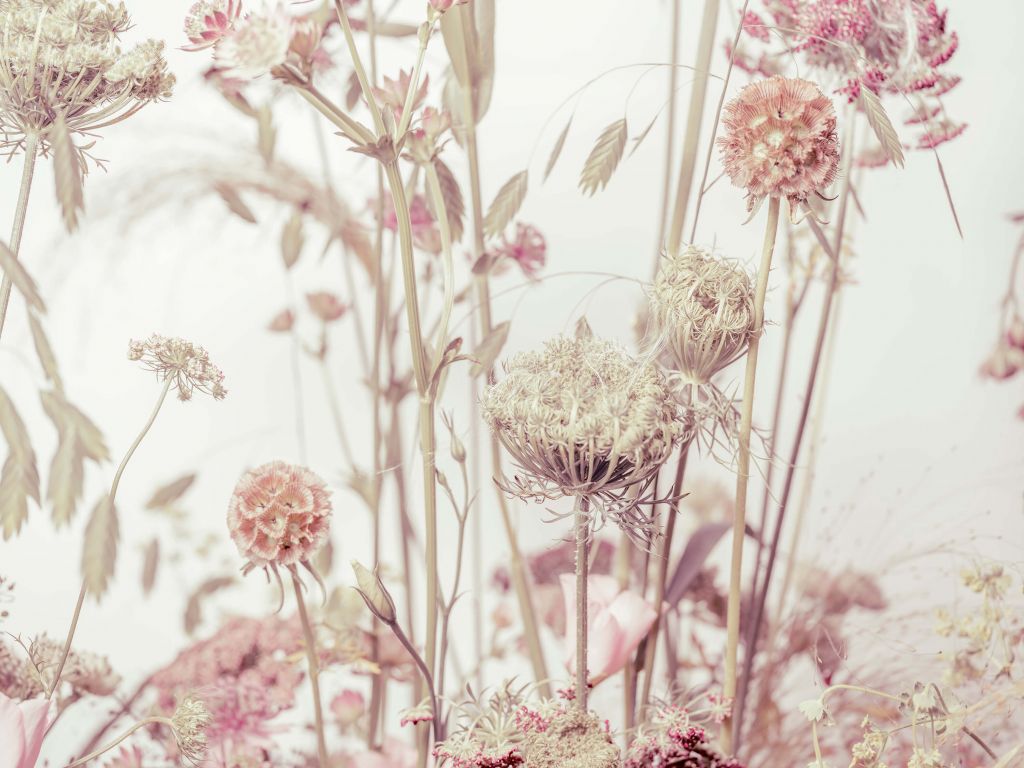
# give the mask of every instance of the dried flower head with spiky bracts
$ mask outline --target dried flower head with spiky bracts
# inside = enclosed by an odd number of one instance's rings
[[[5,146],[14,152],[29,134],[48,142],[51,127],[59,122],[71,132],[90,133],[131,116],[147,103],[169,97],[175,80],[167,71],[162,43],[150,39],[125,52],[118,45],[119,36],[131,25],[125,4],[94,0],[8,0],[0,5],[0,24],[4,30],[0,55],[0,112]]]
[[[747,189],[747,209],[754,212],[765,198],[786,199],[793,210],[804,205],[812,194],[820,195],[836,178],[840,158],[836,127],[837,121],[832,101],[814,84],[802,79],[776,76],[748,85],[725,106],[722,114],[723,134],[718,140],[725,170],[734,185]]]
[[[205,731],[212,721],[212,717],[204,702],[195,696],[189,695],[182,699],[170,720],[171,726],[178,749],[181,755],[194,764],[199,762],[206,754],[207,741]]]
[[[646,539],[648,521],[636,511],[638,499],[662,464],[668,459],[684,431],[679,418],[677,405],[667,381],[654,364],[637,360],[613,343],[593,337],[587,331],[576,338],[558,337],[546,343],[543,351],[522,353],[505,363],[506,377],[486,390],[483,399],[483,412],[493,431],[523,472],[503,483],[504,490],[528,500],[552,500],[565,497],[584,497],[633,536]],[[633,497],[631,490],[639,486],[642,492]]]
[[[140,361],[147,369],[155,372],[160,380],[177,390],[179,400],[188,401],[196,390],[210,395],[216,399],[223,399],[227,392],[223,385],[224,375],[218,367],[211,362],[206,349],[180,338],[170,338],[155,334],[144,341],[130,341],[128,358],[133,361]]]

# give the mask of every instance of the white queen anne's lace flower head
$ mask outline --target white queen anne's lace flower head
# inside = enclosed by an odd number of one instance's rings
[[[181,400],[190,400],[195,390],[209,394],[216,399],[223,399],[227,393],[223,385],[224,376],[220,369],[210,361],[207,351],[199,346],[180,338],[170,338],[155,334],[145,341],[131,341],[128,356],[130,360],[142,362],[146,368],[155,372],[162,381],[171,381]]]

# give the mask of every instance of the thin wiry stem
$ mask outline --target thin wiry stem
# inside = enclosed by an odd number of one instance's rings
[[[575,562],[576,584],[576,674],[575,704],[583,712],[587,712],[588,684],[587,653],[588,615],[588,581],[590,536],[589,509],[589,500],[584,496],[578,497],[575,518],[575,533],[576,547]]]
[[[742,575],[742,557],[745,540],[747,489],[750,473],[750,447],[758,354],[764,323],[764,309],[767,289],[779,219],[780,199],[772,196],[770,202],[761,259],[755,292],[754,321],[753,326],[756,330],[747,351],[740,430],[738,438],[738,458],[736,492],[732,534],[730,581],[727,614],[727,640],[723,694],[728,701],[735,697],[737,688],[737,666]],[[720,738],[724,754],[732,754],[733,732],[732,716],[722,722]]]
[[[38,149],[38,134],[30,133],[25,136],[24,161],[21,182],[10,241],[8,245],[10,251],[14,257],[18,257],[26,219],[27,209],[33,181]],[[0,337],[2,335],[12,287],[12,277],[4,272],[0,288]]]
[[[127,464],[153,425],[171,387],[175,379],[168,377],[148,420],[129,448],[122,460],[114,476],[109,493],[109,505],[114,506],[119,484]],[[51,699],[58,685],[69,655],[87,592],[87,583],[83,580],[73,616],[63,649],[61,658],[52,682],[47,693],[47,700]]]
[[[317,646],[315,637],[306,607],[302,584],[293,565],[291,571],[293,586],[304,637],[307,662],[313,701],[319,763],[321,768],[329,768],[329,758],[326,743],[319,680],[319,666]]]
[[[136,723],[115,740],[89,754],[75,760],[66,767],[69,768],[75,768],[78,766],[83,765],[97,758],[116,747],[127,739],[137,731],[147,726],[155,724],[165,725],[173,729],[173,725],[170,719],[163,717],[150,717]]]

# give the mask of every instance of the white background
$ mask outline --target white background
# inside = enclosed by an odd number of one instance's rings
[[[180,620],[186,597],[204,578],[239,566],[222,521],[237,476],[248,466],[278,457],[298,461],[289,341],[262,330],[269,318],[302,291],[329,288],[344,294],[336,252],[318,266],[318,240],[310,243],[288,287],[277,247],[284,210],[257,204],[260,225],[240,223],[217,199],[188,200],[164,174],[237,156],[254,141],[254,127],[212,93],[199,76],[209,57],[176,51],[188,2],[129,2],[139,35],[164,38],[179,82],[173,99],[105,132],[95,151],[110,164],[87,178],[85,226],[71,237],[59,225],[49,161],[41,161],[21,254],[50,304],[47,323],[70,395],[104,430],[113,455],[119,458],[145,419],[159,387],[124,356],[128,340],[158,332],[202,343],[227,374],[227,400],[170,401],[124,477],[119,497],[123,538],[115,588],[99,607],[89,602],[78,635],[80,647],[109,654],[130,681],[173,657],[184,641]],[[1009,0],[980,4],[953,0],[949,16],[962,44],[951,66],[965,81],[946,101],[951,114],[971,124],[964,136],[940,149],[966,237],[957,237],[931,154],[910,152],[906,169],[869,173],[860,190],[868,220],[856,225],[854,284],[845,295],[807,551],[828,562],[889,571],[908,608],[930,604],[929,592],[952,594],[959,559],[916,557],[936,549],[1020,559],[1024,530],[1024,424],[1014,417],[1024,398],[1020,380],[999,386],[979,379],[976,368],[994,341],[1012,250],[1019,235],[1004,214],[1021,207],[1022,154],[1018,145],[1024,110],[1019,81],[1019,7]],[[517,274],[499,278],[496,317],[514,319],[509,351],[530,346],[570,327],[584,307],[597,332],[631,342],[630,325],[652,266],[661,196],[665,122],[661,122],[600,195],[584,199],[575,188],[578,171],[600,129],[623,114],[627,96],[645,67],[612,72],[585,91],[561,162],[546,184],[539,183],[549,148],[569,115],[564,109],[547,122],[567,97],[590,79],[617,66],[667,61],[667,2],[498,2],[497,77],[493,105],[481,128],[485,201],[529,162],[534,181],[521,215],[549,238],[548,279],[523,291]],[[46,511],[34,509],[22,536],[0,544],[0,571],[19,582],[7,631],[62,636],[77,592],[81,536],[87,512],[114,469],[90,470],[86,500],[71,528],[54,533]],[[144,601],[138,585],[142,545],[156,532],[168,552],[178,548],[169,527],[141,508],[155,486],[196,469],[201,478],[185,500],[190,530],[213,535],[213,560],[203,562],[190,550],[163,571],[155,595]],[[45,467],[52,450],[52,431],[32,393],[41,382],[19,299],[15,296],[0,352],[0,381],[16,398]],[[741,193],[722,182],[708,194],[698,239],[742,260],[754,259],[763,217],[746,226]],[[340,488],[340,460],[314,367],[304,366],[309,464]],[[346,321],[334,330],[335,372],[356,446],[367,445],[366,399],[356,376],[351,327]],[[312,115],[299,99],[278,100],[281,154],[303,167],[316,169]],[[339,491],[336,501],[337,582],[349,557],[368,558],[367,517],[358,499]],[[638,134],[664,102],[668,72],[662,67],[645,75],[627,104],[632,136]],[[341,142],[328,133],[340,191],[361,211],[369,189],[370,165],[342,155]],[[271,603],[262,580],[254,577],[220,607],[259,613]],[[489,490],[481,507],[490,563],[505,553]],[[138,220],[131,200],[161,177],[168,203]],[[760,405],[768,405],[781,328],[768,330]],[[529,549],[562,535],[532,512],[521,523]],[[685,0],[683,62],[692,60],[701,3]],[[20,170],[17,158],[2,171],[0,210],[13,211]],[[801,330],[797,371],[803,371],[817,309],[814,295]],[[410,49],[385,45],[382,71],[412,66]],[[436,39],[427,60],[433,83],[441,83],[445,51]],[[459,408],[461,432],[467,432],[464,388],[449,390],[445,406]],[[393,18],[417,21],[422,3],[402,1]],[[78,741],[77,726],[67,723],[54,754]],[[603,285],[604,277],[555,273],[611,273],[633,278]],[[725,13],[718,37],[732,35],[733,17]],[[928,578],[907,578],[919,561]],[[779,319],[777,289],[768,316]],[[720,91],[711,84],[709,111]]]

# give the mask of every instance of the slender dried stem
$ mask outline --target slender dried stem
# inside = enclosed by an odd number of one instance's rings
[[[294,591],[305,641],[305,647],[313,701],[319,763],[321,768],[329,768],[329,759],[326,744],[319,680],[319,664],[316,640],[306,607],[303,592],[303,586],[293,566],[291,572]]]
[[[659,219],[659,229],[656,247],[655,270],[656,274],[660,258],[660,251],[664,247],[666,230],[668,223],[668,212],[672,196],[671,190],[677,111],[677,92],[678,88],[680,21],[682,0],[672,0],[672,8],[670,36],[670,60],[667,108],[667,122],[665,156],[661,209]]]
[[[577,506],[575,516],[575,531],[576,547],[575,562],[576,584],[576,676],[575,703],[582,712],[587,712],[588,684],[587,651],[588,617],[588,579],[590,540],[589,502],[585,495],[577,498]]]
[[[736,493],[732,535],[732,546],[729,593],[727,615],[727,640],[723,694],[727,700],[735,698],[737,687],[737,666],[742,575],[742,557],[745,540],[747,489],[750,473],[750,447],[758,355],[761,336],[763,332],[765,300],[779,220],[780,198],[771,197],[761,259],[755,292],[754,327],[757,331],[750,343],[747,354],[740,429],[738,443],[738,459]],[[724,754],[732,754],[732,718],[728,717],[722,723],[720,739]]]
[[[160,410],[173,383],[174,378],[168,378],[146,423],[129,448],[122,460],[114,476],[109,493],[109,505],[114,506],[118,488],[123,474],[128,463],[154,423]],[[62,673],[68,659],[87,592],[87,583],[83,580],[72,619],[58,666],[52,682],[47,692],[47,700],[51,699],[60,681]]]
[[[75,760],[65,768],[73,768],[86,764],[118,746],[137,731],[147,726],[155,724],[165,725],[173,729],[172,721],[168,718],[162,717],[149,717],[136,723],[115,740],[89,754]]]
[[[38,136],[34,133],[28,133],[25,137],[24,160],[21,182],[9,247],[10,251],[14,257],[18,256],[26,218],[27,210],[38,152]],[[10,275],[4,273],[0,287],[0,337],[2,335],[12,287],[12,279]]]

